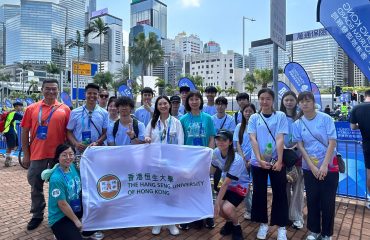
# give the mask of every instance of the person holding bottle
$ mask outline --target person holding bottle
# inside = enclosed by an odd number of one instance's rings
[[[307,202],[307,228],[310,231],[306,239],[309,240],[315,240],[317,239],[328,240],[332,239],[334,225],[336,192],[339,180],[338,165],[335,160],[336,154],[336,131],[334,122],[330,116],[315,109],[315,99],[312,92],[301,92],[298,97],[298,102],[301,110],[298,116],[298,120],[293,124],[293,141],[297,142],[298,148],[302,154],[303,158],[302,166],[303,170]]]
[[[299,158],[295,165],[290,171],[292,174],[288,173],[287,176],[288,183],[287,184],[287,193],[289,209],[289,220],[293,222],[292,227],[296,229],[302,229],[304,222],[303,216],[304,198],[304,185],[302,167],[302,161],[301,154],[297,148],[297,144],[293,140],[292,126],[297,116],[297,97],[295,93],[291,91],[287,91],[287,92],[283,94],[281,101],[280,110],[286,114],[288,122],[289,130],[289,134],[284,136],[284,144],[286,148],[294,149],[299,157]],[[289,176],[295,174],[296,178],[294,182],[292,182],[293,179]]]
[[[233,136],[233,140],[236,144],[236,149],[238,153],[243,159],[248,170],[250,176],[250,163],[252,148],[247,131],[248,123],[249,119],[252,114],[256,113],[256,109],[254,104],[248,103],[241,109],[242,114],[242,118],[241,122],[236,126],[235,131]],[[245,198],[245,202],[246,210],[244,214],[244,218],[248,220],[252,219],[251,218],[252,198],[252,193],[251,188]]]
[[[179,120],[174,117],[170,115],[171,109],[171,103],[167,96],[159,96],[156,101],[154,106],[154,110],[153,117],[147,127],[146,126],[145,141],[147,143],[175,144],[184,145],[184,135],[183,131],[182,126]],[[171,235],[178,235],[180,230],[174,225],[170,225],[166,227],[170,232]],[[152,229],[152,234],[156,235],[160,234],[162,226],[154,226]]]
[[[282,161],[284,145],[284,135],[289,133],[286,115],[282,112],[273,110],[274,93],[271,89],[263,88],[258,93],[258,98],[260,106],[260,111],[254,114],[250,117],[247,130],[253,150],[251,156],[251,160],[254,190],[252,200],[252,221],[259,222],[260,226],[257,235],[257,239],[266,239],[268,231],[267,196],[267,179],[270,178],[273,195],[270,224],[279,226],[277,240],[287,240],[285,227],[288,223],[288,204],[286,190],[286,172]]]

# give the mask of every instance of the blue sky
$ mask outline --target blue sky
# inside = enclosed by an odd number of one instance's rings
[[[247,54],[251,41],[268,38],[270,33],[269,26],[270,0],[168,0],[162,0],[167,6],[167,10],[168,38],[173,38],[180,32],[184,31],[189,34],[197,34],[203,42],[213,40],[220,43],[222,51],[231,50],[242,53],[242,16],[257,19],[253,22],[245,21],[245,50]],[[322,25],[316,22],[316,0],[287,0],[287,34],[304,31],[322,27]],[[123,29],[126,34],[129,32],[130,0],[97,0],[97,9],[108,7],[110,15],[111,14],[123,19]]]

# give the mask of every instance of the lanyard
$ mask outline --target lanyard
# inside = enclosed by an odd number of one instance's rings
[[[68,181],[67,177],[61,168],[60,166],[59,169],[63,176],[65,180],[67,187],[68,190]],[[78,197],[78,190],[77,181],[76,183],[75,179],[73,179],[74,183],[74,188],[73,190],[76,194]]]
[[[86,118],[84,116],[85,112],[86,112],[88,116],[88,130],[92,129],[91,128],[91,123],[92,115],[96,108],[96,106],[92,112],[88,111],[87,110],[85,106],[83,106],[82,114],[82,118],[81,122],[82,126],[82,131],[84,131],[85,127],[84,119]]]
[[[161,129],[160,118],[158,121],[158,125],[160,137],[161,144],[164,139],[166,135],[167,139],[167,144],[170,144],[170,132],[172,119],[170,115],[169,117],[169,122],[167,130],[167,134],[164,128],[163,133],[161,133]]]
[[[58,107],[53,106],[53,107],[50,113],[49,114],[49,115],[45,122],[45,126],[47,126],[48,125],[53,114]],[[42,126],[42,105],[40,105],[38,117],[39,126]]]
[[[198,136],[202,136],[201,135],[203,131],[203,126],[202,117],[202,113],[200,113],[201,122],[200,123],[199,131]],[[189,112],[190,117],[191,121],[191,126],[193,126],[194,122],[193,116],[191,112]]]

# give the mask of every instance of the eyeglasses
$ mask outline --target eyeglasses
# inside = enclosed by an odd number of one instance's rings
[[[60,157],[65,158],[75,158],[75,154],[73,153],[69,153],[71,154],[61,154]]]
[[[108,95],[102,94],[98,96],[100,96],[100,98],[108,98],[110,96]]]

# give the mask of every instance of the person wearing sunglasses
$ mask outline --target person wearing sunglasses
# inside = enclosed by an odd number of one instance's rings
[[[109,99],[109,92],[105,89],[101,88],[99,92],[98,103],[100,107],[105,109],[107,108],[107,104]]]

